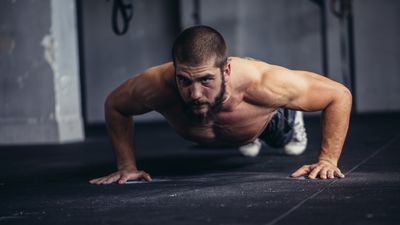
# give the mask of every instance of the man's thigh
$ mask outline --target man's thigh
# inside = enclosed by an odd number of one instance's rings
[[[294,110],[279,108],[263,132],[259,137],[262,140],[272,147],[280,148],[285,146],[292,139],[294,122],[296,111]]]

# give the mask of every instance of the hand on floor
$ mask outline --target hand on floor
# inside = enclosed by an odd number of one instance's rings
[[[336,177],[341,178],[345,178],[344,174],[341,173],[340,169],[336,166],[326,161],[318,161],[320,162],[310,165],[305,165],[300,168],[292,174],[290,175],[293,177],[298,177],[302,176],[307,175],[309,179],[314,179],[318,177],[322,179],[332,179]]]
[[[120,184],[124,184],[129,180],[137,180],[142,179],[149,182],[152,180],[149,174],[144,171],[140,171],[135,169],[122,169],[109,175],[94,179],[88,181],[92,184],[98,184],[96,185],[105,184],[110,184],[116,182]]]

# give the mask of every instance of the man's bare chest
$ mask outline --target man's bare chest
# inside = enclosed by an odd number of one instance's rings
[[[251,105],[246,105],[244,104],[229,112],[220,112],[216,115],[215,119],[205,124],[196,123],[192,118],[180,110],[172,110],[163,114],[171,125],[179,135],[188,140],[202,144],[211,145],[240,145],[254,140],[263,130],[271,118],[274,110],[259,107]]]

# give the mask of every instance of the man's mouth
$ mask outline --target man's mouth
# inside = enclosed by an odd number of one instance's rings
[[[193,102],[191,105],[192,110],[196,111],[200,111],[208,108],[209,106],[210,105],[206,102]]]
[[[208,106],[208,104],[194,104],[193,103],[192,108],[196,109],[200,109],[204,108]]]

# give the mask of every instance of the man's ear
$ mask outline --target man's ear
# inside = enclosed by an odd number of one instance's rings
[[[224,66],[223,72],[225,79],[229,78],[231,74],[231,64],[228,60],[227,62]]]

